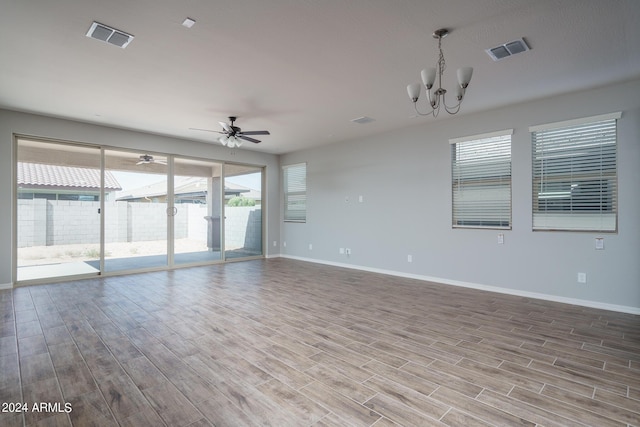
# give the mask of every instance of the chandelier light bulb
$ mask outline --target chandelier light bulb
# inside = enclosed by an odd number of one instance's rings
[[[436,78],[436,74],[437,72],[436,68],[430,68],[426,69],[423,69],[421,73],[421,77],[424,85],[427,89],[431,89],[432,88]]]
[[[419,83],[412,83],[414,84],[409,84],[407,87],[407,91],[410,98],[414,104],[418,100],[420,95],[421,87]]]
[[[471,67],[464,67],[457,70],[457,75],[458,81],[460,85],[465,90],[470,82],[473,72],[473,68]]]

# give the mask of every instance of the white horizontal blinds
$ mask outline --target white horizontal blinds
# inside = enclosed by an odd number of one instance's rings
[[[306,163],[283,166],[284,196],[284,221],[299,222],[306,222]]]
[[[533,193],[533,230],[544,230],[617,231],[617,119],[621,114],[616,114],[543,126],[531,127],[532,143]]]
[[[451,139],[452,179],[452,207],[453,215],[452,224],[454,228],[470,227],[475,228],[511,228],[511,139],[512,129],[474,137]]]

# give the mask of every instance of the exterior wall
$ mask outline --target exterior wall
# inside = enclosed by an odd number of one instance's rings
[[[244,207],[227,207],[225,210],[225,248],[230,249],[243,248],[260,251],[262,242],[261,217],[261,208],[258,206]]]
[[[44,246],[77,244],[100,243],[100,227],[99,202],[59,201],[49,201],[44,199],[18,200],[18,247]],[[110,202],[105,204],[105,241],[109,243],[116,242],[166,240],[167,220],[165,203],[134,203]],[[234,248],[261,249],[261,209],[257,207],[233,207],[226,210],[227,232],[227,247]],[[176,239],[187,238],[207,242],[208,224],[205,218],[207,210],[206,205],[184,204],[177,206],[179,212],[174,217]]]
[[[178,205],[178,213],[176,217],[181,216],[182,218],[186,218],[186,227],[183,233],[181,230],[180,235],[189,239],[198,241],[199,240],[207,242],[208,222],[206,218],[207,214],[207,206],[202,204],[200,205],[186,205]],[[186,212],[181,212],[185,206],[186,208]],[[177,230],[176,231],[176,235],[178,235]]]

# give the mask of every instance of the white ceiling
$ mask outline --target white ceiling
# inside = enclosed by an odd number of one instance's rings
[[[410,118],[414,111],[406,93],[406,84],[418,81],[421,68],[436,66],[437,44],[430,34],[441,26],[452,30],[442,43],[448,67],[443,86],[452,90],[458,66],[474,66],[474,73],[461,114],[640,77],[640,0],[227,0],[0,0],[0,107],[213,143],[218,134],[192,130],[188,128],[220,129],[218,123],[230,115],[240,116],[236,124],[246,130],[271,130],[260,145],[246,144],[244,148],[279,154],[445,118]],[[84,36],[94,20],[136,36],[125,50]],[[532,50],[494,63],[484,50],[523,37]],[[363,125],[349,122],[356,117],[370,116],[376,121]],[[190,30],[180,24],[187,16],[197,21]]]

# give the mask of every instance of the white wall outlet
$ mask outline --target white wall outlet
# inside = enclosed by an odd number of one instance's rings
[[[577,279],[578,283],[587,283],[587,277],[586,273],[580,272],[577,275]]]
[[[345,203],[348,203],[350,199],[349,196],[345,196]]]
[[[308,249],[311,250],[313,249],[313,247],[311,243],[308,245]]]
[[[345,248],[345,251],[346,255],[349,255],[347,256],[351,255],[351,249],[349,248]]]
[[[345,248],[339,248],[339,253],[341,254],[345,254]]]
[[[407,256],[407,262],[412,263],[412,255],[410,254],[408,255]]]
[[[287,245],[286,241],[284,241],[283,244],[284,247],[288,246]]]
[[[273,242],[273,246],[276,247],[277,245],[277,241],[274,240]]]
[[[504,235],[503,233],[499,233],[497,237],[497,243],[500,244],[504,244]]]
[[[595,249],[598,250],[604,250],[604,238],[595,238]]]
[[[363,203],[364,200],[363,195],[359,195],[358,201],[359,203]]]

